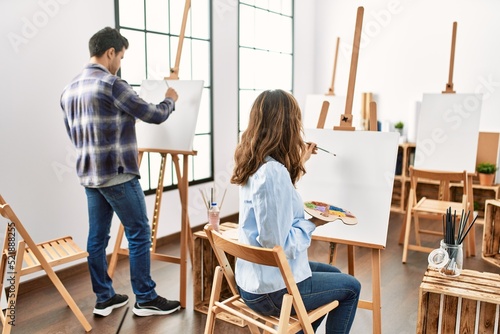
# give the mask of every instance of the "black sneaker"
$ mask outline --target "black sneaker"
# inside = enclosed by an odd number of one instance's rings
[[[134,303],[133,313],[138,316],[164,315],[172,313],[180,309],[180,305],[179,301],[174,301],[168,300],[160,296],[151,301],[143,303]]]
[[[123,306],[127,304],[129,299],[127,295],[115,294],[116,295],[106,301],[101,303],[97,303],[93,311],[94,314],[102,316],[107,316],[111,314],[112,310]]]

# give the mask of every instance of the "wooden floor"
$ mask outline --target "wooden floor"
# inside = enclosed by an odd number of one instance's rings
[[[129,281],[129,272],[128,260],[120,260],[114,280],[114,287],[117,292],[128,294],[131,298],[128,306],[114,311],[110,316],[103,318],[93,316],[92,312],[96,298],[92,292],[88,272],[64,280],[65,285],[93,327],[91,333],[106,334],[116,333],[124,315],[124,321],[119,333],[149,333],[154,334],[203,333],[206,316],[193,310],[192,293],[192,281],[190,275],[188,286],[188,303],[186,308],[171,315],[140,318],[133,315],[132,310],[134,299]],[[418,289],[427,265],[427,254],[410,251],[407,264],[401,264],[402,246],[397,243],[402,220],[401,214],[392,213],[390,220],[387,247],[382,253],[382,270],[381,274],[382,294],[382,333],[387,334],[396,334],[415,333],[418,304]],[[36,333],[67,334],[84,333],[83,328],[55,289],[51,287],[32,291],[19,297],[16,314],[16,325],[12,333]],[[157,293],[170,299],[179,299],[179,265],[153,261],[152,275],[157,284]],[[371,300],[371,261],[370,252],[356,247],[356,276],[362,283],[362,299]],[[500,269],[481,259],[482,225],[477,225],[476,243],[477,251],[476,257],[464,259],[464,268],[474,270],[499,273]],[[370,311],[359,309],[351,333],[367,334],[372,332],[372,316]],[[316,260],[327,260],[329,245],[324,243],[312,245],[310,256]],[[217,321],[216,333],[248,333],[247,329]],[[337,266],[346,272],[345,245],[338,248]],[[178,243],[158,248],[159,252],[172,255],[178,254]],[[439,241],[435,241],[431,244],[437,247]]]

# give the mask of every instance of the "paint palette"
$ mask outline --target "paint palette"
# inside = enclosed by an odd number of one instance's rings
[[[304,202],[304,209],[307,213],[316,218],[324,221],[331,222],[337,220],[341,220],[344,224],[349,225],[355,225],[358,223],[357,219],[351,212],[336,206],[322,202],[316,201],[310,201],[308,202]]]

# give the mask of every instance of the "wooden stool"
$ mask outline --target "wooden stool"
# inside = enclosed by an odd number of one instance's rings
[[[215,269],[218,265],[217,259],[214,253],[204,230],[193,233],[194,241],[193,272],[193,290],[194,310],[202,313],[207,314],[212,287],[213,278],[215,273]],[[245,326],[244,320],[234,317],[224,312],[220,312],[217,317],[230,323],[243,327]],[[220,231],[224,231],[233,230],[238,228],[238,224],[226,222],[220,225]],[[224,278],[222,285],[221,294],[223,295],[230,293],[229,287]],[[232,260],[234,265],[234,258]]]
[[[488,333],[495,334],[499,333],[500,303],[500,275],[469,270],[463,270],[459,277],[445,277],[435,270],[428,268],[420,285],[418,318],[417,323],[417,334],[449,333]]]
[[[500,267],[500,200],[487,200],[485,203],[485,214],[483,234],[482,253],[482,258],[487,261],[495,265]]]

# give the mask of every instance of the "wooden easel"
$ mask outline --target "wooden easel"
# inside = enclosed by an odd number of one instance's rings
[[[352,125],[352,112],[353,96],[355,85],[356,75],[360,44],[363,17],[364,11],[364,7],[358,7],[357,14],[355,32],[354,37],[350,71],[347,94],[346,100],[345,111],[341,116],[340,122],[339,126],[334,127],[335,130],[343,130],[354,131],[355,129]]]
[[[363,247],[371,249],[372,255],[372,301],[360,300],[358,304],[359,308],[367,309],[373,311],[373,334],[381,334],[381,279],[380,248],[373,247],[373,245],[363,244],[346,240],[343,244],[347,245],[348,269],[348,273],[354,277],[354,263],[355,259],[354,246]],[[358,7],[357,13],[350,72],[345,111],[341,116],[339,126],[334,126],[334,130],[353,131],[356,129],[352,126],[352,108],[358,60],[364,10],[364,7]],[[369,105],[370,121],[370,131],[377,131],[377,113],[376,102],[371,101]],[[329,101],[324,101],[322,107],[317,128],[324,128],[324,125],[328,111]],[[335,247],[335,242],[330,241],[330,262],[332,262],[336,256]],[[321,237],[317,240],[328,241],[327,238]]]
[[[335,54],[334,58],[333,71],[331,85],[328,91],[325,95],[330,96],[331,96],[335,95],[334,91],[334,87],[336,72],[337,63],[340,40],[340,37],[337,37]]]
[[[453,90],[453,76],[454,64],[455,52],[457,29],[457,22],[453,22],[452,38],[451,45],[450,61],[448,82],[446,85],[446,90],[441,92],[444,94],[453,94],[457,92]],[[466,256],[476,256],[475,235],[475,228],[472,228],[467,237],[466,244]],[[474,199],[473,198],[473,179],[476,174],[474,173],[468,173],[468,190],[467,188],[468,195],[469,207],[473,208]],[[468,221],[469,225],[472,221],[474,217],[470,216]]]
[[[442,93],[456,93],[453,89],[453,76],[454,64],[455,48],[456,42],[457,26],[457,22],[453,22],[452,38],[451,47],[450,60],[449,75],[448,82],[446,85],[445,91],[442,91]]]
[[[163,78],[165,79],[178,80],[179,78],[178,73],[179,75],[180,60],[182,53],[182,48],[185,35],[185,31],[187,23],[187,19],[188,15],[191,5],[191,0],[185,0],[185,4],[181,26],[181,28],[179,37],[177,53],[176,54],[176,58],[174,66],[170,70],[171,75],[168,77]]]
[[[187,251],[191,257],[191,264],[193,261],[194,243],[188,213],[188,190],[189,186],[188,175],[188,158],[197,154],[197,151],[182,151],[139,148],[139,164],[140,166],[144,152],[153,153],[159,153],[161,156],[161,160],[158,183],[155,195],[155,202],[152,221],[151,232],[151,259],[180,264],[180,304],[182,308],[186,308],[187,274]],[[176,172],[178,189],[180,198],[181,206],[180,257],[172,256],[159,253],[156,252],[157,235],[163,191],[163,183],[167,159],[168,154],[172,157]],[[189,10],[191,6],[191,0],[186,0],[184,10],[175,64],[170,70],[171,75],[163,79],[178,80],[179,69],[183,43]],[[118,255],[129,255],[128,249],[121,248],[124,231],[123,225],[120,225],[116,241],[109,265],[108,274],[112,278],[118,259]],[[180,165],[182,159],[182,172]]]

